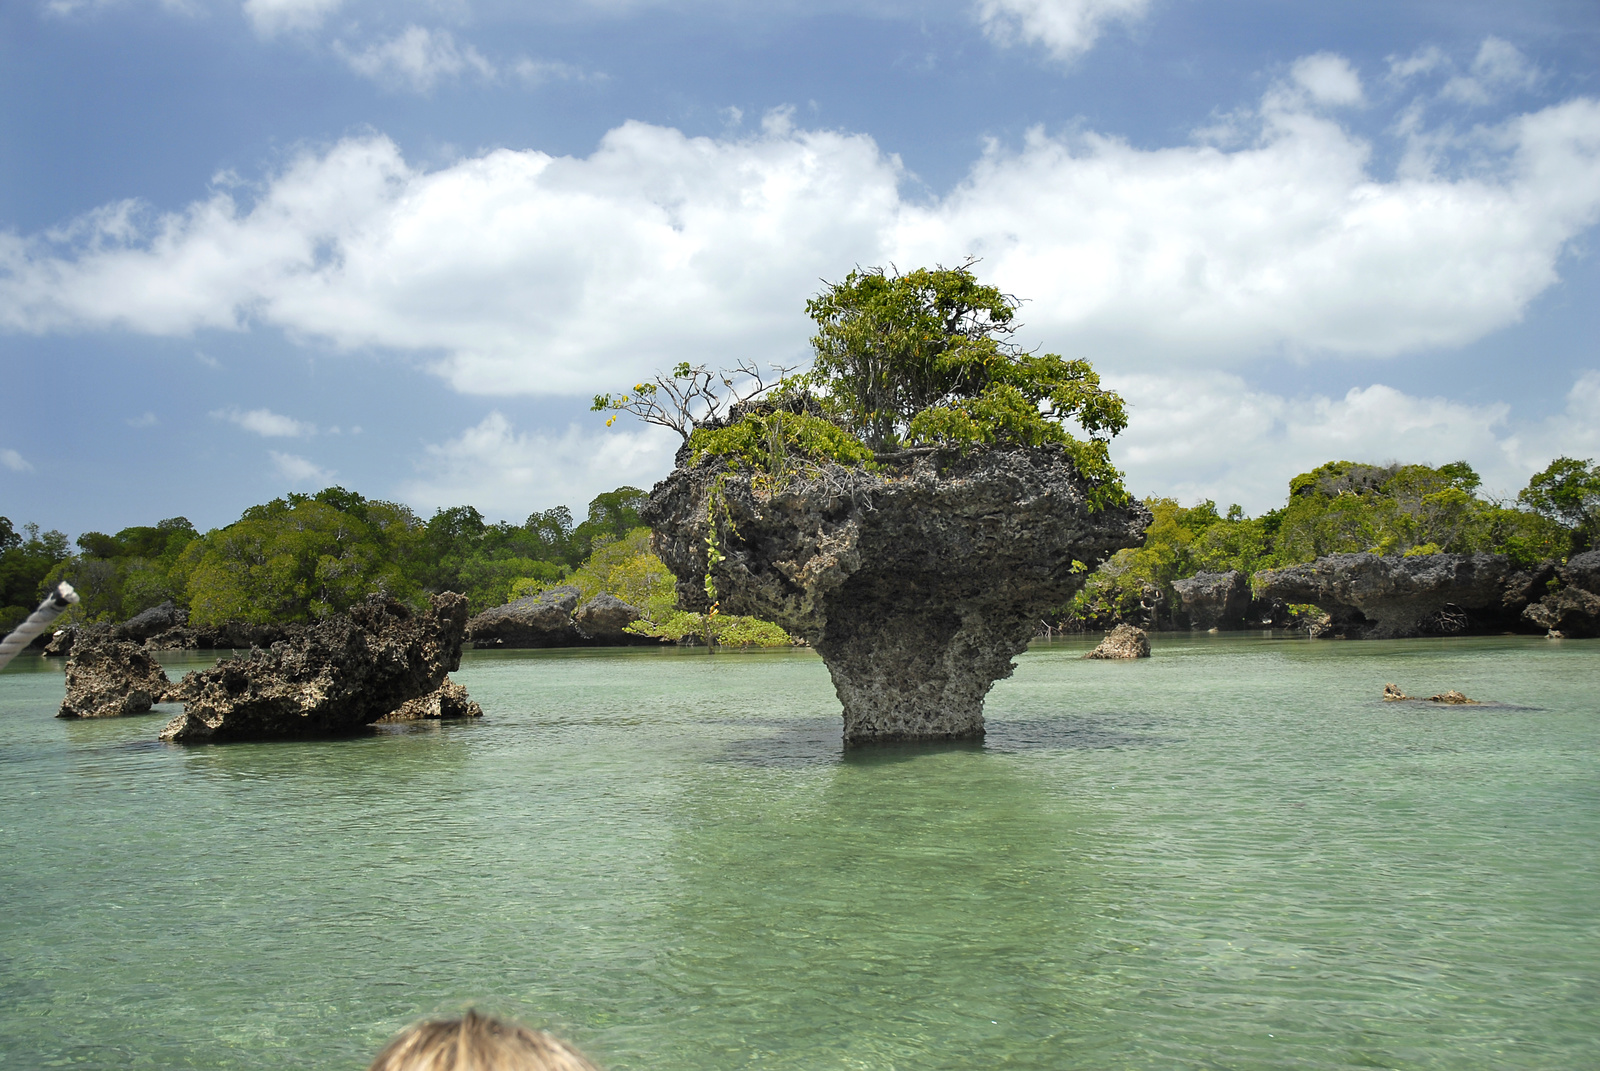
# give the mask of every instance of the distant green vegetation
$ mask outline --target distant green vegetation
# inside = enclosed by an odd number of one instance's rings
[[[1145,499],[1154,517],[1143,547],[1119,552],[1094,572],[1063,616],[1093,627],[1177,604],[1171,582],[1200,572],[1257,571],[1311,561],[1328,554],[1366,551],[1386,555],[1489,552],[1506,554],[1523,567],[1544,560],[1560,560],[1594,545],[1600,511],[1600,469],[1591,462],[1560,458],[1533,479],[1514,504],[1480,497],[1480,478],[1468,464],[1379,466],[1342,461],[1331,462],[1291,479],[1286,504],[1251,519],[1236,505],[1221,515],[1211,500],[1186,508],[1169,498]]]
[[[606,591],[641,609],[640,633],[672,639],[710,634],[723,645],[776,645],[791,642],[778,626],[750,618],[686,613],[676,607],[673,577],[653,554],[638,515],[645,493],[628,486],[595,497],[580,524],[564,506],[533,514],[521,525],[488,522],[470,505],[440,510],[423,522],[408,507],[333,487],[311,495],[293,494],[249,509],[232,525],[201,534],[183,516],[107,534],[84,532],[74,554],[67,535],[0,518],[0,627],[8,630],[30,613],[49,586],[66,578],[84,599],[68,620],[118,621],[170,599],[190,610],[192,623],[307,621],[336,612],[378,591],[419,606],[430,592],[450,590],[467,593],[473,613],[561,583],[575,584],[587,598]],[[1154,517],[1143,547],[1120,552],[1095,571],[1063,616],[1090,627],[1176,604],[1171,582],[1200,572],[1255,572],[1348,551],[1402,554],[1487,551],[1506,554],[1521,565],[1564,558],[1600,544],[1600,467],[1592,461],[1561,457],[1535,476],[1513,502],[1483,497],[1478,476],[1464,461],[1438,467],[1331,462],[1292,479],[1284,506],[1251,518],[1235,505],[1222,514],[1210,500],[1187,508],[1168,498],[1146,499]],[[753,452],[761,447],[760,436],[741,441]]]
[[[601,593],[610,594],[641,610],[643,616],[629,631],[677,642],[687,636],[703,643],[708,630],[714,643],[723,646],[787,646],[793,642],[787,633],[772,623],[738,615],[689,613],[677,607],[673,576],[650,548],[650,529],[641,527],[626,534],[620,541],[598,540],[590,559],[561,582],[578,587],[584,602]],[[535,593],[554,584],[536,584],[530,581],[519,581],[511,596]]]
[[[6,613],[17,621],[35,606],[46,587],[66,578],[83,598],[67,619],[88,622],[123,620],[169,599],[189,609],[192,624],[200,626],[226,622],[303,622],[338,612],[376,592],[419,606],[427,593],[449,590],[467,594],[473,613],[506,602],[517,583],[541,585],[562,579],[584,562],[594,546],[622,538],[638,527],[644,492],[628,486],[595,497],[583,522],[576,524],[566,506],[535,513],[521,525],[487,523],[473,506],[441,509],[425,522],[402,504],[367,498],[338,486],[311,495],[293,494],[246,510],[237,522],[201,535],[182,517],[109,535],[88,531],[78,538],[76,555],[62,533],[32,533],[25,542],[0,518],[0,579],[5,583]]]

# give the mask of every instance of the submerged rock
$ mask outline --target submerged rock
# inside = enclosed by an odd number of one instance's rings
[[[465,688],[454,682],[447,676],[435,691],[425,696],[407,701],[394,711],[377,720],[378,724],[420,720],[468,718],[482,717],[482,708],[471,699]]]
[[[1362,553],[1330,555],[1305,564],[1264,572],[1257,577],[1262,598],[1314,605],[1331,616],[1327,632],[1372,638],[1451,634],[1481,628],[1502,628],[1523,610],[1517,594],[1528,588],[1528,574],[1518,572],[1506,556],[1493,554],[1437,554],[1402,557]]]
[[[137,644],[115,637],[110,630],[103,627],[79,630],[66,666],[66,694],[57,716],[63,718],[97,718],[147,713],[154,703],[166,700],[171,684],[161,666]]]
[[[1413,699],[1409,695],[1405,694],[1398,686],[1392,683],[1386,683],[1384,687],[1383,696],[1383,701],[1404,701]]]
[[[1173,581],[1172,586],[1182,603],[1182,610],[1188,617],[1192,629],[1236,630],[1243,627],[1252,605],[1252,596],[1248,577],[1242,572],[1230,570],[1222,573],[1200,572],[1191,577]]]
[[[1425,701],[1441,704],[1452,705],[1477,705],[1477,701],[1469,698],[1458,691],[1452,690],[1428,697]]]
[[[1109,632],[1098,646],[1083,658],[1087,659],[1110,660],[1145,658],[1152,656],[1147,634],[1141,629],[1122,623]]]
[[[189,674],[180,686],[186,696],[185,713],[167,725],[160,736],[166,741],[198,741],[323,736],[352,733],[399,710],[408,702],[438,692],[448,672],[458,669],[467,616],[467,598],[452,592],[433,596],[431,609],[418,616],[397,602],[378,597],[312,625],[266,650],[254,649],[249,657],[219,661],[214,669]]]
[[[1092,569],[1117,550],[1140,545],[1150,515],[1139,503],[1093,511],[1088,504],[1089,485],[1062,451],[1049,449],[974,449],[969,455],[921,454],[888,463],[882,473],[829,465],[778,482],[712,457],[676,470],[655,487],[642,515],[654,530],[654,550],[676,577],[679,606],[705,612],[708,565],[721,611],[769,620],[818,649],[828,668],[843,707],[846,742],[973,737],[983,734],[982,701],[996,680],[1011,675],[1013,656],[1025,649],[1042,615],[1068,601]],[[717,554],[708,564],[709,536]]]

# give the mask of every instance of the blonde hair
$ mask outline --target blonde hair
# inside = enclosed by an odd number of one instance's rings
[[[390,1041],[370,1065],[369,1071],[600,1071],[578,1051],[555,1036],[469,1011],[457,1019],[425,1021],[412,1026]]]

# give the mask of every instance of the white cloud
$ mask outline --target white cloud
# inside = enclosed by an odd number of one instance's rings
[[[1291,76],[1295,83],[1319,104],[1347,106],[1361,104],[1364,98],[1360,78],[1347,59],[1334,53],[1322,52],[1299,59],[1291,66]]]
[[[264,437],[306,437],[316,434],[315,426],[263,408],[247,411],[232,408],[214,411],[210,414],[213,418],[226,420],[246,430]]]
[[[1391,56],[1386,59],[1389,65],[1389,80],[1398,84],[1402,84],[1417,76],[1429,73],[1437,69],[1450,66],[1449,58],[1436,46],[1428,45],[1408,57]]]
[[[1581,374],[1567,394],[1565,410],[1523,430],[1506,441],[1505,450],[1513,469],[1530,473],[1542,469],[1556,456],[1565,456],[1586,459],[1600,458],[1600,370],[1591,369]]]
[[[978,0],[978,15],[985,32],[990,38],[1003,45],[1018,43],[1043,45],[1057,60],[1068,60],[1090,49],[1106,23],[1115,20],[1131,22],[1143,17],[1148,7],[1148,0]]]
[[[1448,80],[1440,91],[1440,97],[1460,104],[1483,106],[1492,103],[1508,92],[1535,88],[1540,78],[1540,73],[1516,47],[1502,39],[1491,36],[1484,39],[1471,65],[1469,74],[1458,74]]]
[[[1221,372],[1109,376],[1106,381],[1130,403],[1130,428],[1113,443],[1113,454],[1136,493],[1161,493],[1187,504],[1210,497],[1224,507],[1236,501],[1252,513],[1282,505],[1290,477],[1333,459],[1383,463],[1393,460],[1439,464],[1467,458],[1487,477],[1503,480],[1514,470],[1502,442],[1508,411],[1505,405],[1469,406],[1439,398],[1415,398],[1381,384],[1353,389],[1342,397],[1315,396],[1290,398],[1250,388],[1239,376]],[[1511,477],[1520,488],[1528,473]]]
[[[157,426],[160,422],[159,418],[151,411],[146,411],[138,417],[129,418],[125,421],[130,428],[140,429]]]
[[[1129,401],[1132,418],[1128,430],[1113,443],[1113,454],[1136,492],[1170,495],[1187,505],[1209,497],[1223,507],[1237,501],[1253,514],[1282,504],[1290,477],[1335,459],[1384,464],[1395,460],[1435,464],[1467,459],[1480,472],[1487,492],[1510,497],[1556,456],[1600,457],[1600,370],[1580,374],[1568,394],[1565,411],[1543,420],[1513,427],[1506,404],[1469,405],[1437,397],[1415,397],[1381,384],[1351,390],[1342,397],[1308,396],[1290,398],[1250,388],[1240,377],[1222,372],[1110,376],[1106,381]]]
[[[520,80],[531,87],[554,81],[603,82],[608,76],[599,72],[592,72],[564,62],[534,59],[523,56],[511,68],[511,72]]]
[[[243,0],[242,10],[258,34],[264,37],[270,37],[282,32],[315,29],[342,4],[342,0]]]
[[[268,453],[278,476],[294,485],[325,485],[331,482],[336,474],[332,471],[322,468],[306,458],[273,450]]]
[[[28,332],[117,328],[165,336],[269,324],[349,350],[374,346],[426,354],[458,390],[486,394],[579,394],[615,388],[663,366],[720,355],[799,359],[809,334],[801,300],[857,264],[948,264],[977,253],[985,276],[1024,298],[1028,337],[1060,352],[1142,367],[1232,367],[1267,356],[1391,355],[1465,343],[1518,320],[1531,299],[1556,280],[1559,257],[1600,215],[1600,102],[1582,98],[1519,117],[1483,133],[1473,169],[1457,174],[1418,168],[1386,182],[1369,171],[1370,145],[1274,88],[1236,150],[1200,144],[1148,151],[1100,134],[1053,136],[1036,129],[1016,151],[990,150],[955,191],[929,204],[901,199],[901,165],[867,137],[795,129],[787,113],[769,115],[759,134],[710,139],[630,121],[583,159],[501,149],[430,171],[410,166],[387,138],[358,137],[301,157],[243,206],[228,189],[154,220],[126,205],[111,206],[35,238],[0,233],[0,327]]]
[[[18,451],[8,448],[0,449],[0,465],[14,472],[26,472],[33,471],[34,466],[25,459]]]
[[[438,82],[472,72],[488,80],[497,76],[496,68],[470,44],[460,46],[450,32],[413,25],[387,41],[354,53],[337,42],[334,47],[354,71],[383,84],[409,89],[420,94],[430,93]]]
[[[425,511],[470,502],[489,515],[520,521],[534,511],[565,504],[580,508],[597,494],[629,484],[648,489],[671,469],[673,455],[681,440],[671,431],[646,425],[608,430],[598,426],[587,431],[574,424],[559,435],[517,432],[509,420],[497,410],[456,438],[427,447],[419,478],[404,487],[403,498]]]

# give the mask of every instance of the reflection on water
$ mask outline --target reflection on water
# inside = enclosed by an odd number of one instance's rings
[[[1599,1065],[1600,937],[1594,926],[1594,874],[1600,870],[1600,644],[1507,638],[1361,643],[1157,636],[1154,659],[1131,664],[1082,662],[1083,640],[1037,646],[991,695],[984,743],[844,750],[828,674],[810,651],[735,654],[650,650],[472,653],[458,676],[487,710],[481,722],[399,727],[339,742],[174,747],[154,741],[167,713],[101,721],[59,721],[60,668],[26,656],[0,676],[0,1066],[361,1068],[387,1035],[413,1017],[473,1002],[567,1032],[613,1068],[1015,1067],[1020,1068],[1572,1068]],[[1445,708],[1381,702],[1385,681],[1422,695],[1453,688],[1500,706]],[[170,674],[211,663],[187,654]]]

